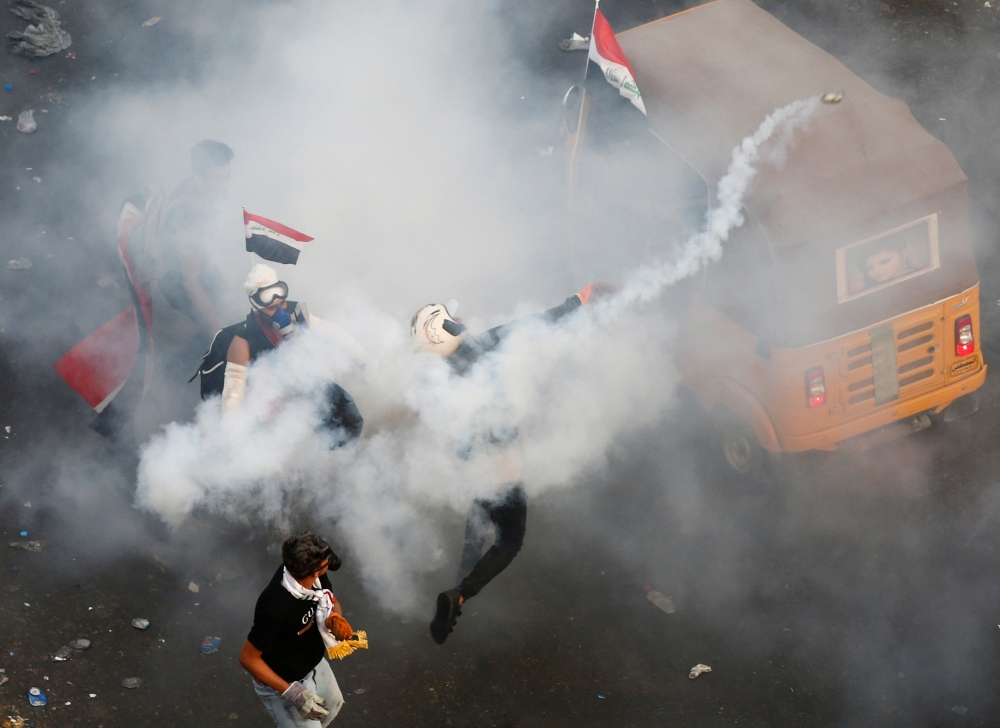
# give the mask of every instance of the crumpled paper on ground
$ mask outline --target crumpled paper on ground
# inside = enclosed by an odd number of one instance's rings
[[[7,50],[13,54],[33,58],[40,58],[55,54],[70,47],[72,40],[70,34],[62,30],[59,13],[53,9],[30,0],[12,0],[8,10],[12,13],[30,23],[24,31],[12,31],[6,35],[12,42],[8,43]]]
[[[694,679],[698,677],[702,674],[713,671],[711,667],[707,665],[699,663],[690,670],[689,674],[689,678]]]

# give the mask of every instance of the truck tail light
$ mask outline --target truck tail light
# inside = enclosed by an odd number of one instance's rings
[[[817,408],[825,405],[827,400],[824,371],[822,367],[814,367],[806,372],[805,377],[805,388],[807,403],[810,408]]]
[[[972,319],[970,315],[964,315],[955,320],[955,352],[957,357],[965,357],[975,352],[975,341],[973,331]]]

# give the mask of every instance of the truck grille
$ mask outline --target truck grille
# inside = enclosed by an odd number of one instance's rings
[[[938,379],[943,379],[942,325],[938,314],[894,333],[899,392],[899,399],[904,399],[935,383],[935,373]],[[875,388],[872,346],[866,331],[846,345],[844,352],[846,364],[843,370],[844,388],[841,400],[846,402],[848,407],[874,406]]]

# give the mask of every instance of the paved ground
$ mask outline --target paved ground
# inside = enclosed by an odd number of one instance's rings
[[[347,699],[340,726],[921,726],[996,725],[1000,720],[995,688],[1000,672],[996,535],[1000,512],[995,442],[1000,426],[1000,386],[991,374],[979,415],[893,444],[860,459],[827,454],[798,461],[758,492],[746,493],[701,458],[703,426],[683,408],[614,453],[608,476],[531,504],[527,545],[512,567],[468,607],[454,636],[440,649],[427,637],[426,618],[401,621],[377,610],[348,564],[334,582],[355,623],[372,636],[372,649],[335,666]],[[165,21],[157,35],[120,31],[166,11],[149,1],[132,4],[79,0],[58,5],[74,35],[75,60],[64,56],[35,64],[4,56],[0,72],[15,89],[0,98],[2,115],[29,105],[48,109],[35,136],[17,135],[11,122],[1,123],[0,261],[31,252],[31,271],[0,270],[0,424],[12,427],[0,444],[0,530],[6,543],[23,531],[46,544],[41,554],[0,548],[0,680],[0,726],[14,714],[43,726],[268,725],[236,658],[257,593],[277,564],[262,533],[211,521],[193,522],[174,537],[130,507],[135,455],[102,442],[85,428],[90,415],[47,367],[60,353],[123,306],[110,230],[116,202],[136,181],[119,179],[103,212],[84,206],[88,176],[102,160],[76,154],[73,126],[87,123],[77,104],[109,87],[196,81],[212,43]],[[968,175],[982,266],[987,361],[1000,363],[997,266],[995,252],[998,129],[994,92],[1000,73],[1000,10],[961,2],[767,2],[763,5],[877,86],[909,102],[920,122],[952,148]],[[526,54],[537,56],[541,81],[556,99],[578,68],[580,56],[554,52],[557,40],[589,24],[590,8],[559,1],[545,23],[518,28]],[[617,30],[674,11],[681,3],[637,0],[604,8]],[[219,3],[216,42],[234,42],[241,30],[234,4]],[[67,662],[53,663],[47,655],[77,636],[94,642]],[[678,611],[668,616],[647,602],[645,586],[672,596]],[[31,710],[23,695],[31,685],[48,690],[50,707]],[[223,638],[218,654],[201,656],[198,643],[208,634]],[[686,672],[696,663],[709,663],[714,671],[692,682]],[[30,334],[36,317],[53,333],[42,341]],[[73,269],[84,271],[79,287],[59,285]],[[119,681],[135,675],[145,681],[139,690],[124,690]],[[145,632],[128,626],[139,615],[153,623]],[[509,3],[501,13],[516,22],[519,4]],[[0,32],[19,26],[4,14]]]

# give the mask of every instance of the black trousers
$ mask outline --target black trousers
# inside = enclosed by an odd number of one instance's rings
[[[527,500],[522,484],[517,482],[494,500],[475,500],[467,519],[465,542],[460,569],[460,594],[465,600],[473,597],[487,584],[508,566],[522,547],[526,529]],[[494,545],[483,555],[482,551],[487,530],[491,522],[496,532]]]

